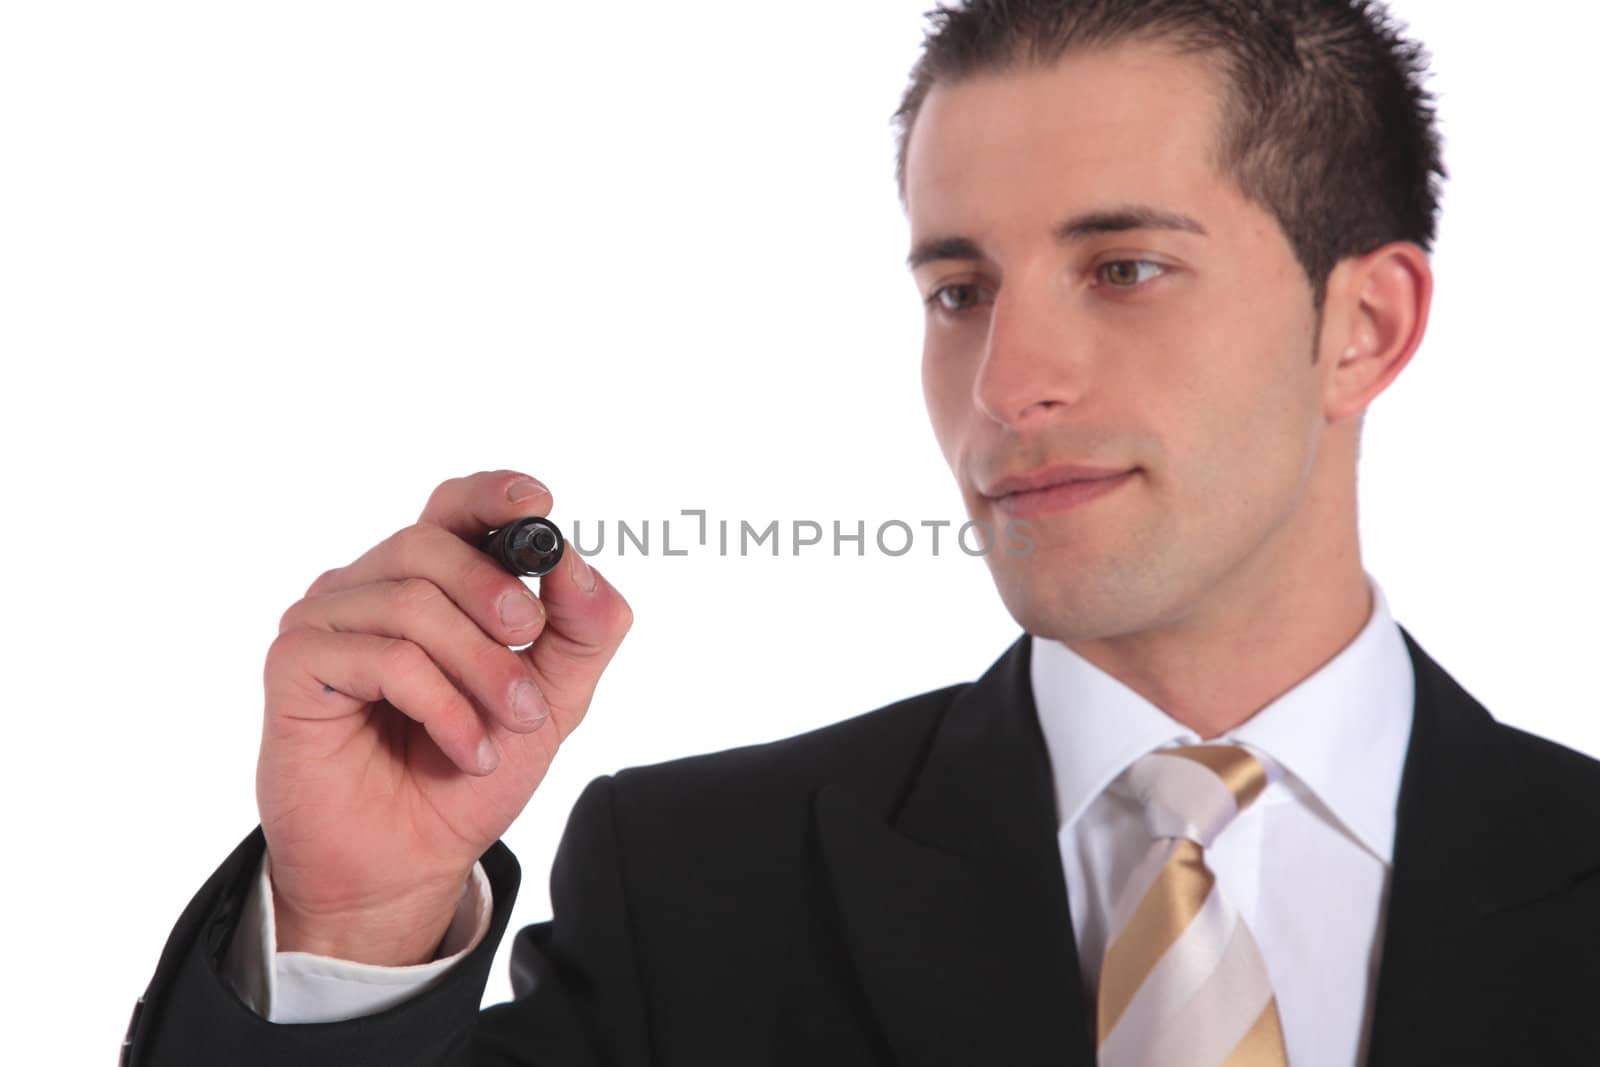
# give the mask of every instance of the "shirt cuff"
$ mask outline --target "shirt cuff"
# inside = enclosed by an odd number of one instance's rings
[[[243,1001],[259,1015],[274,1023],[314,1023],[337,1022],[380,1012],[420,994],[437,983],[451,967],[480,944],[491,924],[492,892],[482,863],[475,863],[455,913],[433,961],[409,966],[382,966],[304,952],[277,952],[269,855],[264,853],[260,869],[246,898],[239,923],[223,965],[223,973]]]

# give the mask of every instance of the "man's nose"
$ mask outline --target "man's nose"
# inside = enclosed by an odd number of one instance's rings
[[[972,386],[973,404],[989,418],[1013,430],[1051,415],[1063,406],[1076,404],[1086,392],[1090,376],[1089,343],[1082,323],[1075,323],[1064,298],[1047,284],[1034,284],[1030,290],[1013,284],[998,291],[991,307],[986,346]]]

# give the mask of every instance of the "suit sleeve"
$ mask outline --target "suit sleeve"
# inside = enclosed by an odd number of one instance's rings
[[[479,1010],[488,973],[506,928],[520,882],[520,865],[502,841],[481,856],[495,905],[487,935],[435,985],[415,997],[373,1015],[326,1023],[273,1023],[257,1015],[226,980],[222,967],[266,846],[259,826],[238,845],[189,903],[170,934],[148,988],[135,1007],[120,1061],[129,1067],[198,1067],[224,1063],[246,1067],[563,1067],[644,1067],[648,1063],[644,1007],[614,812],[612,776],[591,780],[574,806],[556,854],[550,879],[553,919],[522,928],[514,940],[511,967],[514,1000]]]
[[[338,1021],[375,1013],[417,995],[438,982],[450,968],[461,961],[487,934],[492,914],[492,893],[482,863],[475,863],[449,927],[431,962],[408,966],[381,966],[310,953],[277,951],[269,848],[259,874],[254,877],[222,968],[223,976],[252,1010],[272,1022],[302,1023]]]

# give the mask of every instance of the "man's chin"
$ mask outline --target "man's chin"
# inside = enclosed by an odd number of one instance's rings
[[[1063,641],[1093,640],[1139,628],[1139,621],[1132,602],[1107,575],[1094,573],[1080,566],[1053,566],[1038,558],[1031,560],[1008,560],[991,567],[996,586],[1004,606],[1021,628],[1031,634]]]

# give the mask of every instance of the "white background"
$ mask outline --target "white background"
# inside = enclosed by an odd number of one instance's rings
[[[908,231],[894,194],[890,116],[921,38],[923,2],[782,4],[9,3],[0,24],[0,348],[4,358],[4,810],[7,1042],[35,1041],[49,1063],[109,1063],[176,918],[209,874],[254,826],[261,662],[280,614],[315,576],[412,521],[435,482],[480,468],[520,467],[554,488],[557,520],[654,522],[696,507],[735,522],[965,518],[926,421],[918,382],[922,312],[902,264]],[[1597,577],[1592,400],[1596,387],[1591,42],[1596,16],[1556,0],[1501,6],[1413,0],[1395,6],[1433,51],[1449,168],[1431,326],[1420,354],[1369,414],[1360,478],[1365,559],[1401,623],[1501,720],[1600,756],[1592,664]],[[614,539],[594,562],[632,602],[637,619],[590,712],[507,839],[524,869],[510,929],[548,917],[547,868],[572,801],[590,778],[622,767],[789,735],[980,673],[1018,633],[979,559],[920,545],[906,556],[616,556]],[[506,935],[483,1003],[510,998]]]

